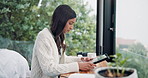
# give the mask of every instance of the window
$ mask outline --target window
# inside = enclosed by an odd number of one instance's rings
[[[148,70],[147,72],[148,66],[148,39],[147,32],[148,34],[147,28],[148,24],[147,20],[148,16],[148,4],[147,6],[148,1],[146,0],[117,0],[116,15],[116,32],[117,36],[116,37],[116,44],[117,52],[120,52],[125,55],[129,57],[130,57],[131,61],[132,60],[129,64],[128,62],[128,67],[132,67],[137,69],[139,78],[147,78],[148,74]]]
[[[104,0],[99,0],[98,2],[98,6],[97,27],[97,43],[96,43],[98,51],[97,51],[99,55],[102,54],[106,53],[111,54],[117,53],[119,52],[119,53],[123,54],[124,57],[128,57],[129,59],[129,60],[126,65],[128,67],[134,68],[137,69],[138,77],[141,78],[147,78],[148,74],[148,70],[147,72],[148,66],[148,47],[147,49],[148,44],[148,40],[147,33],[148,33],[147,28],[148,24],[147,20],[148,16],[148,4],[147,6],[148,1],[146,0]]]

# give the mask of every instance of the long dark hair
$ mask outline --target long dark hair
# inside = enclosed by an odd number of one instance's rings
[[[51,24],[51,28],[50,29],[54,37],[55,41],[56,42],[59,54],[60,56],[61,54],[61,48],[62,48],[64,52],[66,48],[66,44],[63,43],[65,39],[65,34],[64,36],[63,30],[66,24],[69,19],[76,18],[76,14],[74,10],[72,10],[72,8],[67,5],[61,5],[57,7],[54,12],[52,17]]]

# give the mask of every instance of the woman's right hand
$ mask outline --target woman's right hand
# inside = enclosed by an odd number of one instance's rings
[[[79,70],[86,71],[93,69],[94,69],[94,68],[96,65],[92,63],[88,62],[78,62],[79,68]]]

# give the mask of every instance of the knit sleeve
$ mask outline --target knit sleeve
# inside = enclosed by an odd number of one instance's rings
[[[73,56],[67,56],[65,53],[65,63],[77,62],[81,62],[81,57]]]
[[[67,64],[59,64],[55,63],[55,59],[54,61],[55,55],[54,57],[52,53],[53,53],[52,47],[54,47],[50,45],[54,42],[49,41],[51,40],[49,39],[45,36],[43,35],[45,34],[40,34],[37,39],[36,42],[34,49],[35,52],[36,50],[36,56],[37,58],[43,73],[49,76],[56,76],[60,74],[72,72],[77,72],[79,71],[79,67],[77,62],[75,62]]]

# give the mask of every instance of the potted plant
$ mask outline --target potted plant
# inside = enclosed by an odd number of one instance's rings
[[[138,78],[136,69],[132,68],[127,68],[123,67],[128,59],[129,58],[124,58],[123,59],[122,54],[118,53],[115,55],[113,55],[109,57],[114,57],[113,60],[115,62],[113,62],[108,65],[112,65],[108,67],[104,67],[98,68],[95,70],[95,77],[98,78]]]

